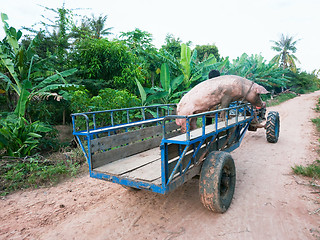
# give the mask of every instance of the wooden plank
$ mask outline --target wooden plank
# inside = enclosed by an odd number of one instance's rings
[[[159,136],[154,138],[139,142],[134,143],[129,145],[118,148],[108,151],[93,154],[92,157],[92,167],[95,168],[99,167],[117,160],[148,150],[156,147],[159,146],[163,136]]]
[[[161,135],[162,133],[162,125],[158,125],[158,126],[147,127],[142,129],[127,132],[95,139],[91,140],[91,149],[92,153],[99,151],[102,151],[110,149],[115,147],[122,146],[144,139],[152,137]],[[166,133],[170,133],[180,127],[173,122],[169,122],[171,123],[166,124]]]
[[[91,141],[91,146],[92,152],[102,151],[105,150],[134,142],[150,137],[161,134],[161,126],[155,126],[153,127],[149,127],[133,131],[118,134],[95,139]]]
[[[102,166],[94,169],[94,171],[100,172],[103,173],[107,173],[116,175],[123,174],[136,169],[150,163],[160,159],[161,157],[160,149],[158,148],[154,148],[152,149],[144,152],[125,158],[119,160]]]
[[[120,176],[128,178],[133,179],[148,181],[153,181],[161,177],[161,159],[155,161],[137,169],[133,171],[126,173]]]

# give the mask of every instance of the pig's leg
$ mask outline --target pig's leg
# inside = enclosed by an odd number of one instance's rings
[[[229,97],[226,96],[222,98],[221,101],[221,109],[226,108],[228,107],[231,101]],[[226,111],[222,111],[220,115],[220,117],[223,121],[225,119],[226,115]]]
[[[197,119],[196,118],[192,118],[190,121],[190,130],[192,130],[196,129],[196,123]]]

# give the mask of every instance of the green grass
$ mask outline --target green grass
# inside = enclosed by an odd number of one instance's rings
[[[318,160],[315,161],[315,162],[307,166],[297,165],[296,166],[292,168],[295,174],[301,175],[313,178],[317,178],[320,179],[320,161]]]
[[[316,126],[318,132],[320,132],[320,118],[314,118],[316,119],[312,119],[312,121]]]
[[[267,100],[267,107],[279,105],[281,103],[291,99],[297,96],[296,94],[292,93],[285,93],[281,94],[277,96],[272,99]]]
[[[75,149],[73,155],[68,160],[64,154],[48,156],[49,159],[43,160],[43,157],[36,156],[23,159],[19,158],[4,158],[0,159],[0,195],[4,196],[17,190],[29,188],[36,188],[53,185],[64,179],[72,177],[76,175],[80,171],[82,158],[78,156]]]

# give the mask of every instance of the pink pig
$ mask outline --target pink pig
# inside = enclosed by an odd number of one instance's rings
[[[265,88],[251,81],[241,77],[233,75],[225,75],[210,79],[200,83],[194,87],[186,94],[182,98],[177,106],[177,115],[190,115],[199,113],[209,111],[218,104],[221,104],[221,108],[225,108],[229,106],[230,103],[234,101],[245,100],[258,107],[263,107],[263,103],[259,95],[269,93]],[[186,119],[176,119],[176,123],[181,126],[181,131],[186,132]],[[196,119],[190,119],[190,125],[191,129],[196,129]]]

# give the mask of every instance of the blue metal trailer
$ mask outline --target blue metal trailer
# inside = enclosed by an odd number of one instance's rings
[[[73,133],[81,147],[88,162],[90,177],[105,180],[120,184],[128,188],[149,190],[158,193],[165,194],[175,189],[196,175],[200,175],[200,183],[199,187],[202,204],[209,209],[218,212],[225,212],[231,203],[235,185],[235,169],[233,160],[229,152],[239,147],[240,143],[249,127],[256,131],[257,113],[250,104],[235,104],[228,108],[186,116],[174,115],[177,108],[175,104],[158,105],[119,109],[72,114]],[[270,127],[271,131],[277,142],[279,134],[279,114],[273,119],[274,127]],[[186,118],[187,133],[181,133],[180,128],[174,121],[179,118]],[[191,131],[189,122],[193,118],[197,118],[197,124],[199,128]],[[226,111],[226,118],[222,120],[218,118],[221,111]],[[206,121],[209,117],[213,119],[212,124],[206,125]]]

